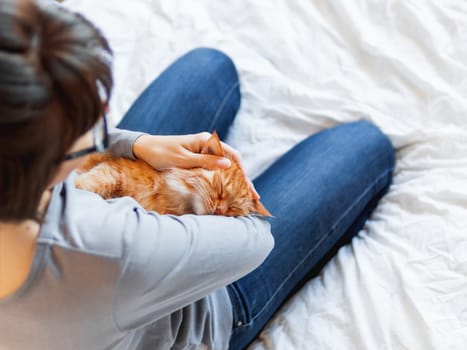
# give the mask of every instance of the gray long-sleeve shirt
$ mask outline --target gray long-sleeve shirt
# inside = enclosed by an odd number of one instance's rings
[[[92,193],[75,189],[72,176],[63,183],[55,187],[37,242],[31,270],[25,282],[14,294],[0,300],[0,349],[14,350],[19,349],[69,350],[118,349],[141,350],[152,349],[227,349],[232,323],[231,305],[225,286],[254,269],[265,259],[274,244],[269,225],[264,219],[256,217],[229,218],[225,217],[188,215],[177,217],[148,212],[132,199],[127,197],[107,201]],[[131,145],[139,134],[114,130],[111,138],[112,152],[131,157]]]

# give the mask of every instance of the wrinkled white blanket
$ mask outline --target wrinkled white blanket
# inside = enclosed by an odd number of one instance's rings
[[[208,0],[66,0],[65,5],[82,12],[100,26],[109,38],[116,55],[115,75],[116,89],[111,104],[113,121],[117,121],[144,87],[173,60],[193,47],[206,46],[219,48],[232,57],[239,69],[243,97],[242,106],[227,141],[241,151],[249,175],[255,176],[298,141],[319,130],[342,122],[365,118],[372,121],[388,134],[397,150],[397,164],[393,186],[365,227],[349,246],[342,248],[336,257],[286,305],[266,328],[250,349],[359,349],[467,349],[467,2],[459,0],[331,0],[212,1]]]

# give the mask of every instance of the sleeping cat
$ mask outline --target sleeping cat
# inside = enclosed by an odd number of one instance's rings
[[[231,216],[241,216],[255,213],[266,216],[272,216],[259,201],[253,198],[248,182],[242,170],[235,160],[226,155],[215,131],[201,153],[227,157],[231,160],[232,165],[227,169],[206,170],[201,168],[187,169],[175,168],[157,171],[145,162],[141,160],[133,160],[114,156],[108,153],[90,155],[83,166],[76,170],[79,174],[76,179],[77,188],[94,192],[106,199],[117,197],[128,196],[132,197],[148,210],[156,211],[162,214],[172,214],[179,215],[192,213],[200,215],[209,214]]]

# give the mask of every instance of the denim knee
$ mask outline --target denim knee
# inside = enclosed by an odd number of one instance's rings
[[[202,64],[208,62],[209,64],[209,71],[215,76],[226,76],[231,79],[233,84],[239,82],[238,73],[236,67],[232,59],[226,54],[218,49],[206,47],[199,47],[189,51],[184,55],[188,58],[189,57],[193,64]]]
[[[195,71],[199,71],[194,76],[197,82],[196,96],[210,96],[211,100],[209,104],[211,110],[213,114],[212,123],[212,129],[217,124],[219,137],[224,138],[228,128],[240,107],[241,99],[240,86],[238,73],[234,63],[231,58],[221,51],[213,48],[200,47],[193,49],[184,55],[184,61]]]
[[[368,150],[377,154],[383,162],[385,169],[383,170],[393,170],[395,165],[395,151],[391,141],[386,134],[385,134],[374,124],[366,120],[362,120],[347,124],[352,128],[352,135],[361,138]]]

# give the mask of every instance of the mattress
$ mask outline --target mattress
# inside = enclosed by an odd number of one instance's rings
[[[226,141],[241,151],[248,174],[254,178],[292,146],[309,135],[334,125],[363,118],[372,121],[389,136],[396,150],[397,162],[392,186],[360,233],[328,263],[317,277],[311,280],[285,304],[252,345],[249,350],[282,349],[467,349],[467,2],[454,0],[358,0],[272,0],[268,1],[150,0],[123,1],[65,0],[64,5],[83,13],[97,24],[108,37],[115,53],[115,90],[111,103],[111,118],[116,123],[143,89],[175,59],[194,47],[213,47],[222,50],[234,60],[240,74],[242,105]]]

